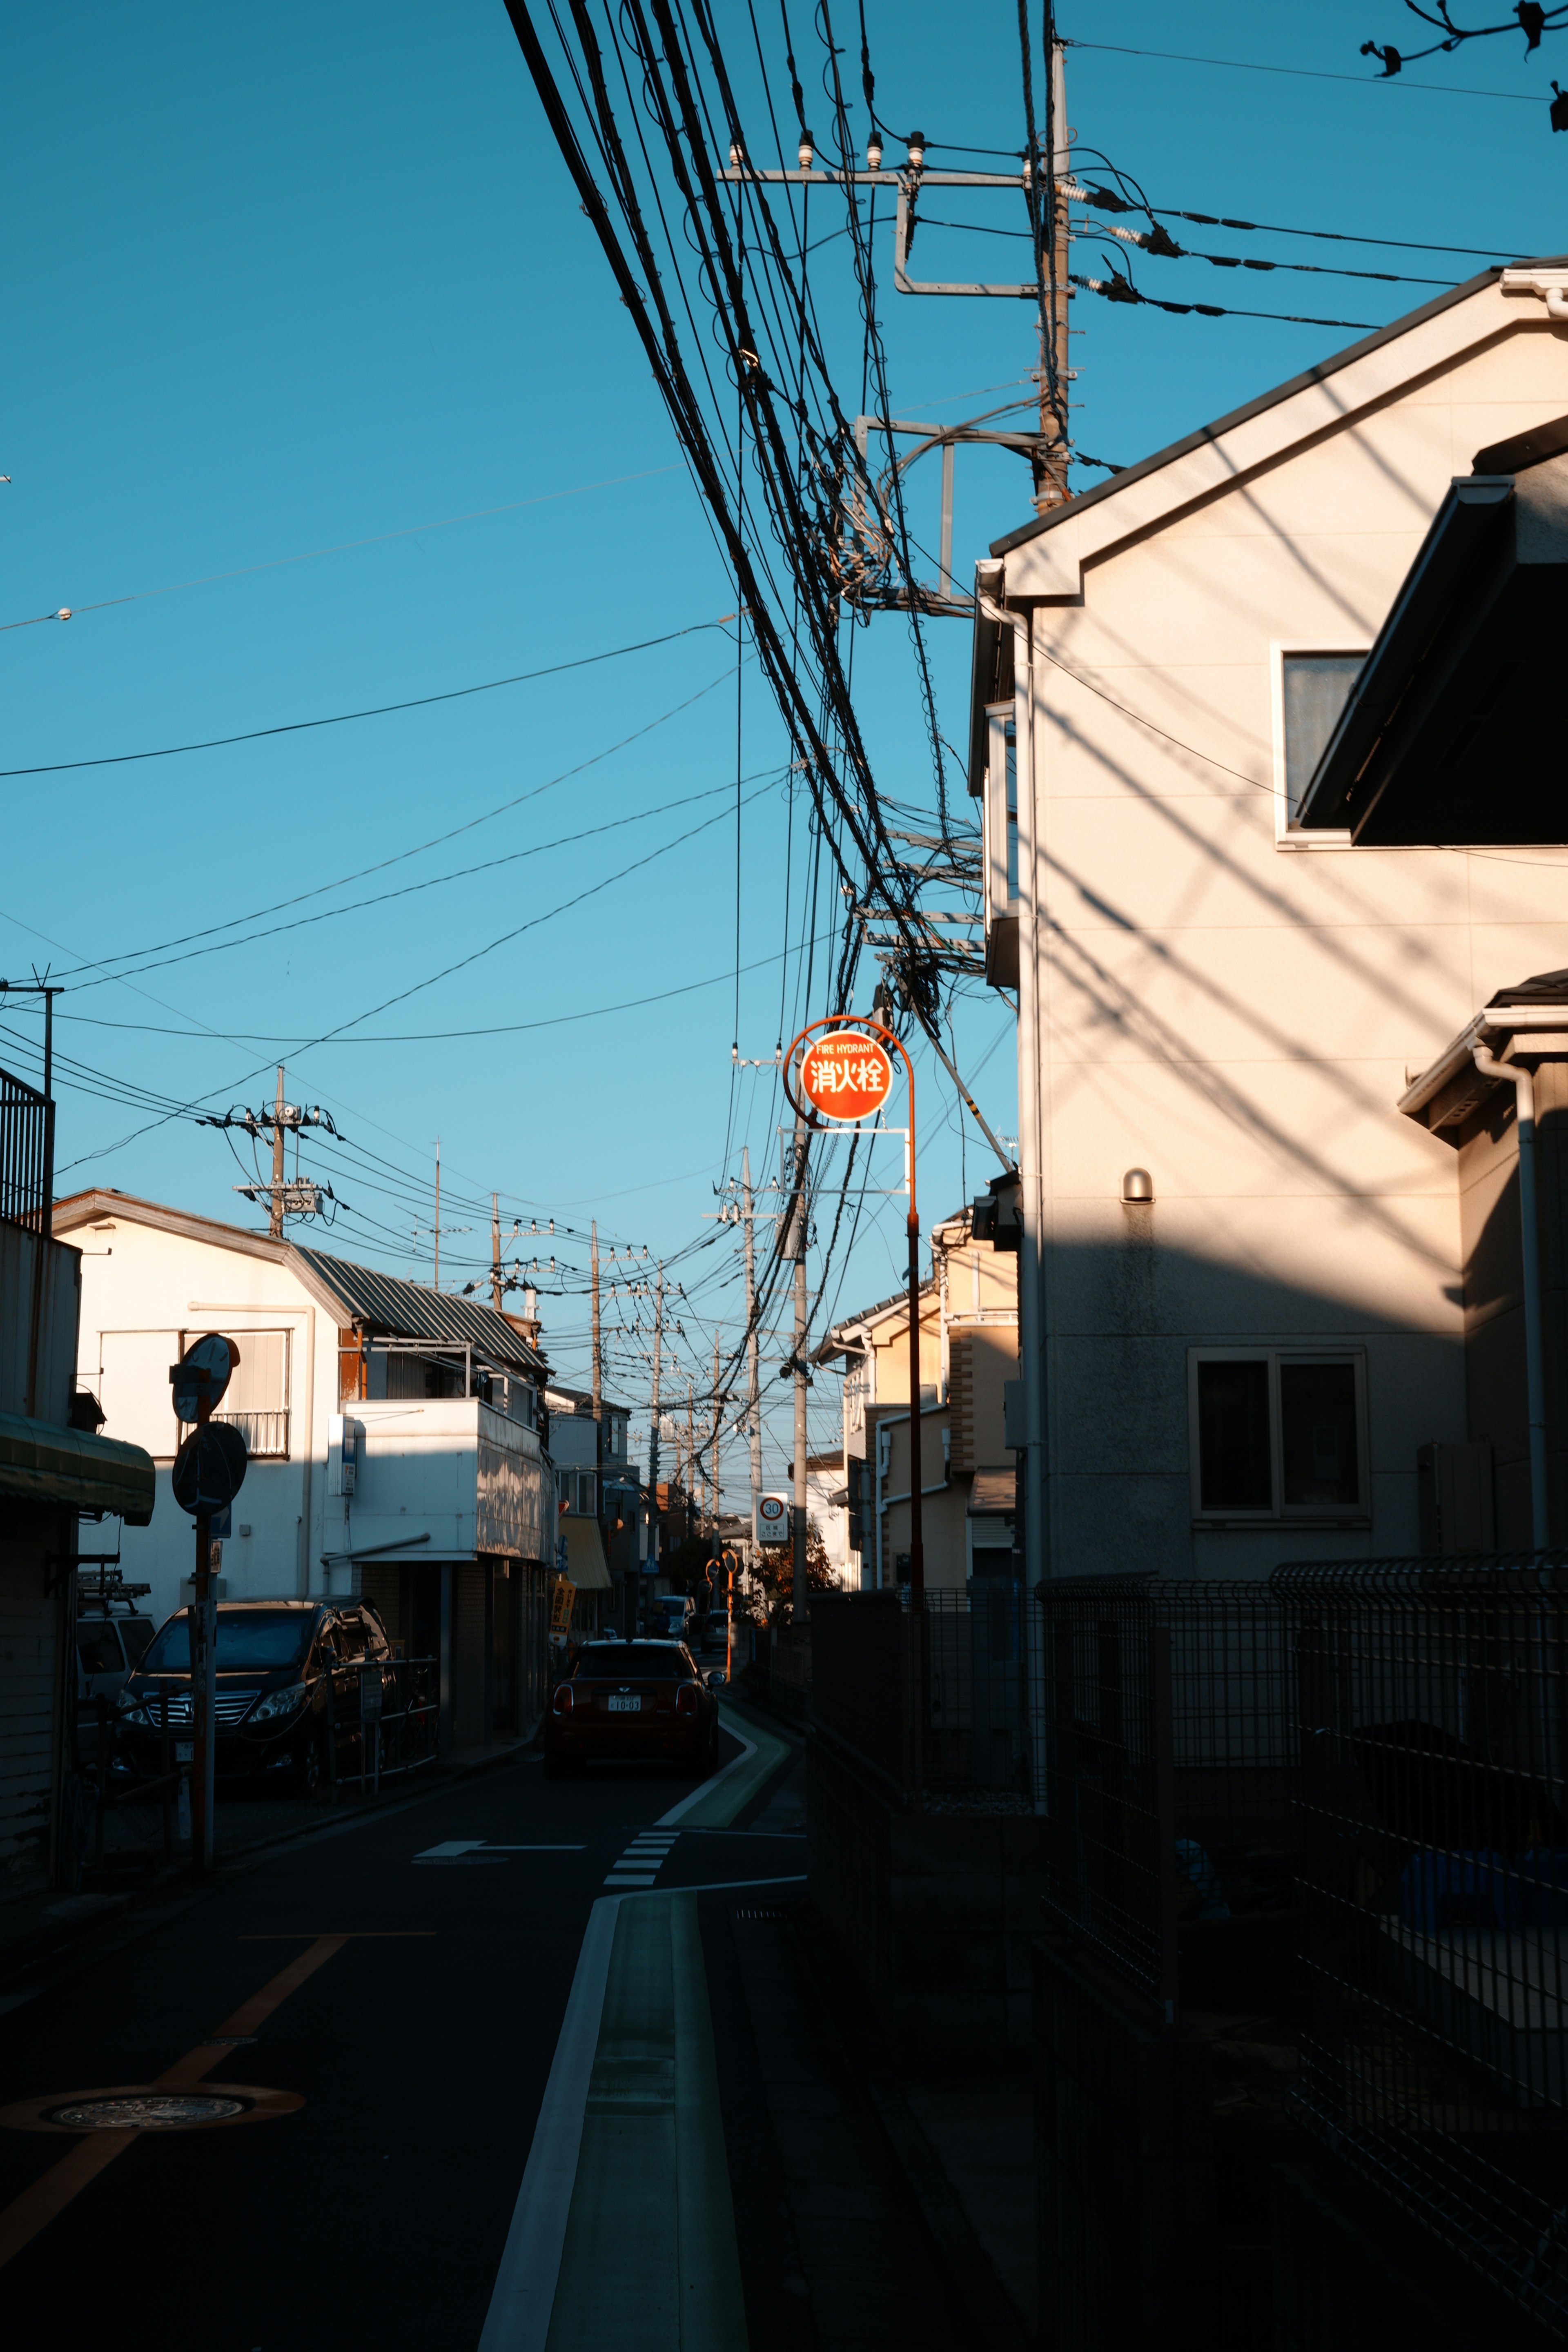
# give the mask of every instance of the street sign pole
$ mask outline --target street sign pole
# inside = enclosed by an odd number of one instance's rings
[[[190,1780],[193,1871],[200,1878],[211,1869],[214,1852],[215,1765],[216,1605],[210,1584],[213,1511],[226,1508],[245,1475],[247,1450],[239,1431],[211,1421],[240,1355],[233,1341],[216,1334],[196,1340],[170,1372],[174,1414],[180,1425],[195,1427],[176,1455],[173,1479],[175,1499],[194,1516],[196,1551],[188,1624],[193,1737]]]
[[[910,1591],[911,1610],[923,1613],[924,1598],[920,1322],[920,1233],[915,1179],[915,1087],[912,1062],[896,1034],[870,1016],[836,1016],[811,1024],[793,1044],[784,1066],[784,1084],[795,1108],[801,1110],[789,1082],[797,1046],[814,1040],[799,1063],[800,1082],[813,1115],[854,1124],[874,1118],[883,1109],[891,1081],[891,1053],[900,1055],[906,1074],[909,1108],[905,1171],[908,1196],[910,1472]]]
[[[211,1734],[214,1694],[215,1610],[210,1591],[211,1518],[204,1511],[195,1519],[195,1561],[190,1636],[194,1726],[192,1853],[195,1874],[202,1877],[212,1866],[215,1752]],[[206,1420],[211,1407],[203,1405],[202,1419]]]

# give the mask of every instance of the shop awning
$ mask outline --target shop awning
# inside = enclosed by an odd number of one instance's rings
[[[154,1509],[155,1475],[153,1457],[141,1447],[85,1432],[48,1424],[18,1414],[0,1413],[0,1496],[42,1504],[61,1504],[79,1510],[112,1513],[137,1526],[149,1525]]]
[[[973,1473],[966,1514],[970,1518],[994,1516],[1013,1517],[1016,1503],[1016,1484],[1015,1468],[982,1467]]]
[[[567,1572],[579,1592],[613,1590],[599,1526],[595,1518],[568,1513],[562,1520],[567,1548]]]

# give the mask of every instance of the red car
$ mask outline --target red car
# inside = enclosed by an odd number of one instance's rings
[[[641,1640],[593,1642],[583,1648],[571,1678],[557,1685],[546,1720],[545,1770],[550,1779],[584,1769],[592,1759],[665,1760],[694,1779],[707,1776],[717,1766],[719,1728],[717,1699],[683,1642]],[[710,1678],[716,1685],[724,1681],[721,1672]]]

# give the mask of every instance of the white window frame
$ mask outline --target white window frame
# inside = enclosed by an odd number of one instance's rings
[[[1370,1526],[1372,1514],[1366,1351],[1363,1346],[1254,1345],[1195,1346],[1187,1350],[1190,1483],[1193,1526],[1203,1528],[1323,1526],[1357,1528]],[[1279,1369],[1289,1364],[1340,1364],[1352,1363],[1355,1375],[1358,1500],[1352,1505],[1286,1505],[1283,1501],[1283,1454]],[[1268,1509],[1204,1508],[1202,1498],[1198,1375],[1199,1364],[1219,1361],[1268,1362],[1271,1502]]]
[[[1353,836],[1349,829],[1304,829],[1291,823],[1288,800],[1283,692],[1283,666],[1286,656],[1358,656],[1364,661],[1372,648],[1367,639],[1340,640],[1324,635],[1306,638],[1271,641],[1270,647],[1271,719],[1276,848],[1281,851],[1345,850],[1353,847]]]
[[[1016,705],[1012,700],[986,707],[987,732],[987,762],[982,804],[985,931],[989,934],[994,919],[1019,916],[1019,897],[1009,894],[1007,884],[1007,824],[1006,789],[1007,732],[1016,723]],[[1017,755],[1015,744],[1015,767],[1017,773]]]

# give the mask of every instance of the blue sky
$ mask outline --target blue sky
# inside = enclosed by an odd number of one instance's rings
[[[259,1103],[281,1054],[292,1098],[327,1105],[348,1140],[307,1154],[351,1205],[324,1245],[427,1276],[435,1139],[442,1139],[445,1224],[479,1226],[493,1187],[510,1223],[557,1220],[560,1266],[586,1260],[566,1225],[668,1256],[716,1235],[685,1264],[679,1384],[742,1313],[731,1230],[701,1223],[745,1136],[758,1178],[777,1167],[777,1107],[765,1076],[733,1084],[735,691],[727,577],[626,319],[554,149],[502,7],[279,4],[261,20],[195,6],[29,12],[9,26],[4,173],[9,267],[0,473],[0,622],[73,607],[74,617],[0,634],[1,767],[91,760],[436,694],[688,629],[650,652],[426,709],[210,751],[5,781],[0,969],[50,961],[70,982],[58,1018],[61,1190],[97,1181],[248,1222],[224,1135],[158,1115],[159,1103]],[[1163,205],[1285,225],[1524,253],[1560,250],[1568,144],[1549,133],[1543,95],[1568,44],[1481,43],[1372,87],[1360,40],[1411,40],[1394,0],[1263,12],[1215,0],[1173,12],[1141,4],[1064,12],[1068,58],[1068,120]],[[1353,331],[1130,310],[1082,297],[1075,305],[1079,446],[1126,463],[1353,339]],[[808,1001],[801,964],[805,813],[783,784],[783,736],[753,674],[743,681],[741,1054],[765,1056],[784,1032],[825,1005],[820,952]],[[936,142],[1014,150],[1023,142],[1015,11],[868,2],[879,111]],[[896,406],[948,420],[1026,395],[1035,339],[1026,305],[900,299],[882,308]],[[1147,292],[1381,324],[1431,288],[1137,260]],[[931,786],[904,623],[884,617],[858,639],[855,688],[883,788],[920,802]],[[927,1060],[921,1065],[921,1195],[928,1217],[975,1190],[992,1163]],[[1183,243],[1452,282],[1481,263],[1171,224]],[[1028,514],[1022,463],[965,451],[958,464],[957,570]],[[999,1000],[980,994],[954,1010],[959,1056],[994,1126],[1015,1125],[1012,1026]],[[872,1194],[832,1305],[881,1297],[900,1280],[900,1206]],[[1018,275],[1016,243],[926,226],[914,258],[926,274]],[[813,257],[813,284],[854,404],[858,332],[842,239]],[[931,633],[943,730],[963,740],[968,631],[948,621]],[[545,1325],[563,1376],[586,1377],[586,1312],[574,1274]],[[611,1388],[647,1400],[632,1301],[608,1307]],[[743,105],[762,113],[744,10],[720,7]],[[191,957],[186,935],[251,914],[268,937]],[[37,1020],[14,1005],[0,1016],[0,1058],[29,1068]],[[134,983],[100,980],[96,961],[182,940]],[[442,1283],[467,1278],[489,1244],[483,1229],[444,1240]],[[963,196],[942,216],[1016,228],[1016,203]],[[809,108],[828,122],[809,18],[795,13]],[[935,539],[935,465],[910,481],[917,533]],[[347,904],[503,856],[512,862],[348,912]],[[813,1445],[835,1442],[837,1382],[814,1391]],[[1286,76],[1122,52],[1166,51],[1298,68]],[[776,1346],[770,1476],[789,1446]],[[763,26],[776,103],[790,113],[780,40]],[[694,825],[682,848],[610,880]],[[1093,238],[1074,267],[1104,273]]]

